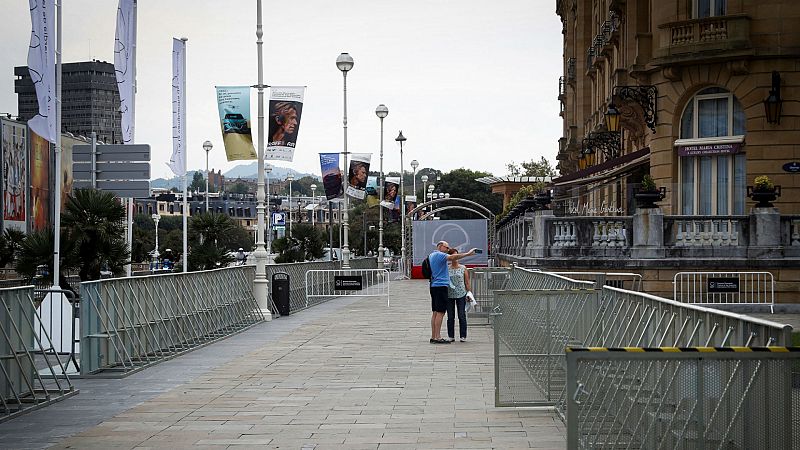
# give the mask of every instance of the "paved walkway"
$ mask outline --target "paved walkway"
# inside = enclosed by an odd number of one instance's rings
[[[426,282],[406,281],[392,283],[391,308],[376,298],[342,298],[253,328],[246,332],[120,380],[76,380],[80,395],[0,425],[0,444],[5,448],[39,448],[54,444],[56,448],[287,448],[294,449],[531,448],[565,448],[564,425],[547,409],[494,408],[493,344],[490,327],[470,326],[468,342],[439,345],[429,344],[430,316]]]

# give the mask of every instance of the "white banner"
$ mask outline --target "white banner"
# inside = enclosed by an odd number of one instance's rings
[[[265,160],[275,160],[292,161],[298,136],[303,105],[305,87],[299,86],[278,87],[272,86],[270,90],[268,118],[269,122],[267,137],[268,141],[265,152]]]
[[[186,42],[179,39],[173,39],[172,64],[173,68],[172,87],[172,130],[173,152],[170,161],[168,165],[176,176],[183,176],[186,172],[186,140],[185,133],[186,129],[185,98],[185,52]]]
[[[120,98],[120,103],[122,138],[123,144],[132,144],[134,137],[134,129],[135,87],[134,83],[135,69],[134,53],[136,42],[135,0],[119,0],[117,15],[114,54],[114,62],[115,72]]]
[[[30,75],[35,88],[38,102],[38,113],[27,122],[32,131],[50,142],[55,143],[57,139],[56,110],[56,82],[55,77],[56,23],[55,0],[29,0],[32,27],[32,31],[27,61]]]
[[[366,186],[371,158],[371,154],[363,153],[351,153],[351,159],[349,162],[348,175],[345,194],[358,199],[364,199],[366,194]]]

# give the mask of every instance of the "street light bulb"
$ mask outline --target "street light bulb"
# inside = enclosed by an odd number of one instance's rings
[[[292,174],[288,174],[290,175],[287,175],[286,180],[290,182],[294,180],[294,178]]]
[[[419,165],[418,161],[416,160],[412,160],[411,163],[410,163],[413,170],[416,171],[416,170]]]
[[[403,135],[401,130],[399,133],[398,137],[395,139],[396,141],[401,143],[407,140]]]
[[[426,183],[428,180],[428,176],[426,175],[422,175],[421,177],[421,181],[424,183]]]
[[[270,173],[272,170],[272,165],[268,164],[267,163],[264,167],[266,173]]]
[[[377,116],[381,119],[387,117],[389,112],[388,108],[383,104],[379,104],[375,111],[375,112]]]
[[[203,149],[207,152],[208,152],[213,148],[213,144],[209,141],[207,139],[203,144]]]
[[[336,64],[337,68],[341,71],[345,73],[352,69],[354,65],[354,61],[352,57],[347,53],[342,53],[337,57]]]

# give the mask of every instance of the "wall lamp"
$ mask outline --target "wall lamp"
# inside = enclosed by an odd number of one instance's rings
[[[772,87],[767,98],[763,101],[767,122],[771,124],[780,124],[780,119],[782,107],[782,100],[780,94],[780,83],[781,81],[779,72],[773,70],[772,75]]]

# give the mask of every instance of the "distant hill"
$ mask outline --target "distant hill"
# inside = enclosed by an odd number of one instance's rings
[[[239,165],[234,167],[223,174],[227,180],[239,178],[244,178],[257,179],[258,163],[254,162],[252,163]],[[273,166],[273,170],[270,174],[270,179],[285,179],[290,173],[294,175],[296,180],[305,176],[310,176],[320,180],[319,175],[299,172],[289,168],[276,166],[270,162]],[[151,188],[158,188],[169,189],[173,188],[182,189],[181,179],[177,176],[169,179],[161,178],[154,179],[150,181]],[[187,178],[190,183],[196,170],[187,170]],[[204,170],[198,170],[199,172],[204,173]]]

